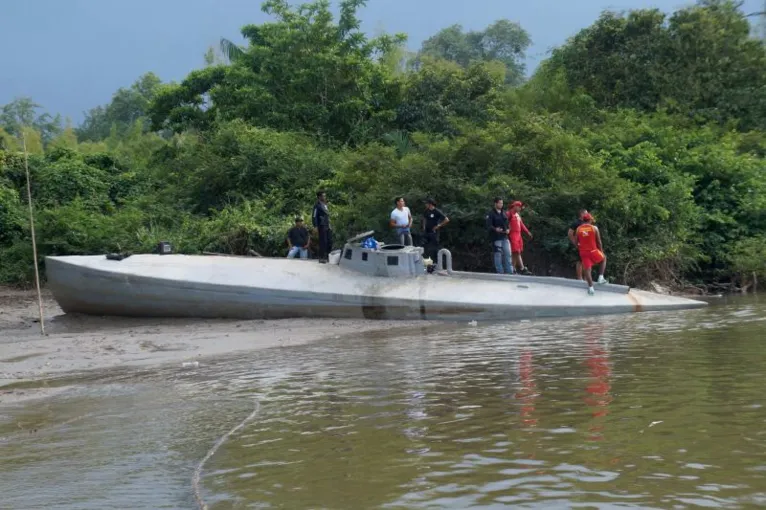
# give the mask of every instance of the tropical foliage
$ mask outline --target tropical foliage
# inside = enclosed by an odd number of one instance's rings
[[[243,27],[246,47],[223,40],[220,58],[210,51],[203,66],[178,83],[163,83],[151,72],[115,94],[110,104],[92,109],[76,129],[45,113],[31,99],[21,98],[0,109],[0,283],[26,284],[32,273],[22,146],[26,142],[37,214],[40,255],[148,251],[160,240],[170,240],[178,251],[284,255],[286,230],[296,214],[308,216],[317,188],[327,189],[338,239],[374,227],[385,240],[393,197],[404,195],[416,212],[425,196],[435,197],[452,221],[441,238],[462,269],[490,270],[490,254],[482,219],[494,196],[523,200],[528,206],[523,215],[536,236],[525,257],[536,274],[574,274],[565,231],[580,207],[594,211],[610,257],[609,275],[616,281],[638,285],[657,279],[672,284],[744,284],[755,276],[766,277],[766,48],[750,36],[747,19],[732,1],[707,0],[667,16],[655,9],[605,14],[558,49],[524,82],[522,60],[531,39],[511,20],[499,20],[480,32],[452,26],[427,39],[418,53],[408,54],[403,35],[364,36],[356,13],[364,0],[342,0],[336,21],[326,0],[293,7],[283,0],[267,0],[262,6],[274,21]]]

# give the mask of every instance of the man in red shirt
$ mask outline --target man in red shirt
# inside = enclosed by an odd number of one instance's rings
[[[592,270],[593,265],[600,263],[598,283],[603,284],[607,283],[604,276],[607,261],[606,256],[603,252],[603,247],[602,242],[598,228],[593,223],[593,218],[591,214],[585,213],[582,217],[583,222],[577,229],[575,235],[584,273],[585,278],[588,284],[588,294],[592,296],[595,292],[593,287]]]
[[[511,247],[512,259],[512,265],[522,274],[531,274],[524,264],[522,258],[522,254],[524,246],[522,232],[526,233],[532,240],[532,235],[525,225],[519,213],[523,206],[523,203],[519,201],[514,201],[511,205],[507,212],[509,223],[509,239]]]
[[[588,213],[587,209],[579,209],[577,220],[570,225],[567,234],[571,244],[567,250],[567,259],[571,257],[574,261],[576,269],[576,278],[579,280],[583,280],[583,272],[582,265],[577,248],[577,241],[575,233],[578,227],[583,223],[582,218],[584,214]]]

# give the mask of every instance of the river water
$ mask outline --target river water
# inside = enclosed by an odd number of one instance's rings
[[[256,410],[254,418],[228,439],[203,466],[199,494],[211,509],[247,508],[332,509],[389,508],[742,508],[766,505],[766,303],[755,298],[727,300],[703,310],[413,330],[409,336],[368,335],[268,350],[212,361],[192,370],[176,368],[113,371],[72,378],[72,388],[51,399],[0,409],[0,509],[185,509],[198,507],[191,487],[194,470],[216,440]]]

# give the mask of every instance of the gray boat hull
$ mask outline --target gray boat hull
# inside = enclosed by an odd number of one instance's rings
[[[135,255],[121,261],[108,260],[103,256],[47,257],[46,266],[49,287],[60,306],[67,313],[145,317],[181,317],[259,319],[301,317],[450,320],[504,320],[687,309],[707,306],[704,302],[650,293],[613,285],[600,286],[595,296],[588,296],[583,282],[556,278],[513,276],[455,272],[403,278],[389,278],[364,275],[340,266],[293,259],[218,257],[174,255]]]

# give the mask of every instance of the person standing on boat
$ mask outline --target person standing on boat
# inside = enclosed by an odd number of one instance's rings
[[[308,231],[305,227],[302,218],[296,216],[295,221],[295,226],[288,231],[287,240],[289,248],[287,258],[293,258],[299,255],[301,259],[307,259],[310,240]]]
[[[330,225],[330,218],[325,191],[319,191],[317,194],[317,200],[312,213],[312,225],[317,229],[319,240],[318,258],[320,263],[327,263],[329,254],[332,250],[332,233]]]
[[[524,264],[522,256],[524,245],[522,236],[522,232],[526,233],[531,240],[533,236],[525,225],[519,213],[523,207],[522,201],[514,201],[509,209],[507,213],[509,220],[509,240],[511,248],[512,260],[512,265],[519,273],[528,275],[532,274]]]
[[[399,243],[406,246],[410,246],[413,244],[411,232],[412,222],[412,216],[409,208],[405,206],[405,201],[403,197],[399,197],[395,201],[396,208],[391,212],[390,219],[390,227],[395,228],[399,241]]]
[[[576,276],[578,280],[583,280],[583,270],[577,247],[576,229],[583,223],[582,217],[589,212],[586,208],[579,210],[577,219],[569,227],[567,235],[571,243],[567,258],[571,258],[575,259]]]
[[[508,236],[509,232],[509,224],[507,215],[503,210],[503,199],[498,197],[494,199],[494,207],[485,217],[486,224],[492,243],[494,265],[497,273],[501,274],[505,273],[510,274],[514,274],[514,270],[511,262],[511,250]]]
[[[436,264],[439,248],[439,230],[451,221],[436,207],[435,199],[429,198],[426,201],[426,209],[424,213],[422,222],[423,240],[423,246],[426,257],[431,259]]]
[[[603,247],[599,229],[593,223],[593,217],[589,213],[585,213],[582,218],[583,222],[576,230],[576,236],[578,248],[584,272],[585,279],[588,284],[588,294],[592,296],[595,292],[593,287],[592,270],[593,265],[600,264],[599,271],[599,275],[597,283],[602,284],[607,283],[604,277],[607,259],[603,251]]]

